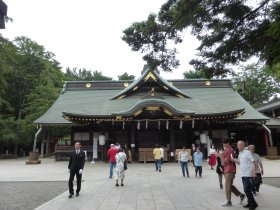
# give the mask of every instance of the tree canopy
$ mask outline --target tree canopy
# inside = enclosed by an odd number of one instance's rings
[[[280,90],[280,85],[275,80],[271,73],[265,71],[263,67],[257,64],[251,64],[243,67],[240,72],[236,74],[233,78],[233,85],[236,90],[241,94],[243,98],[251,104],[251,105],[256,106],[260,105],[271,100],[279,94]]]
[[[118,80],[134,80],[135,78],[135,76],[133,75],[129,75],[126,71],[124,74],[120,75],[118,75]]]
[[[121,38],[131,47],[133,51],[139,51],[145,54],[143,58],[148,63],[151,68],[159,67],[166,72],[178,67],[179,62],[176,56],[177,51],[175,47],[171,47],[170,43],[177,44],[183,41],[184,31],[189,27],[192,33],[201,43],[198,49],[198,57],[192,59],[190,63],[197,69],[203,70],[205,74],[208,78],[219,75],[223,75],[232,72],[231,65],[236,65],[249,59],[254,56],[256,56],[270,67],[280,62],[280,5],[279,1],[273,0],[257,0],[253,2],[248,0],[168,0],[161,8],[157,14],[150,14],[146,21],[136,22],[123,31],[125,35]]]
[[[102,80],[112,80],[112,78],[107,76],[104,76],[101,71],[97,71],[96,69],[95,71],[84,69],[86,68],[80,69],[75,68],[71,69],[68,67],[66,70],[65,76],[65,80],[70,81],[76,80],[83,81],[89,81],[93,80],[97,81]]]

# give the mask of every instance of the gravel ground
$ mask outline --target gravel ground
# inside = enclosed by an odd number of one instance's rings
[[[265,184],[275,187],[280,188],[280,177],[263,177],[262,180],[263,180],[263,184]]]
[[[68,190],[68,183],[64,181],[41,181],[23,182],[20,181],[16,182],[0,182],[0,210],[31,210],[39,206],[55,197],[64,192]]]

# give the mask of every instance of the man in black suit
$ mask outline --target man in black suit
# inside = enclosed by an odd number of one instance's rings
[[[85,162],[85,152],[80,149],[81,148],[81,144],[78,142],[76,142],[75,145],[75,150],[71,153],[68,168],[68,172],[70,172],[69,183],[68,181],[69,189],[69,194],[70,192],[69,198],[72,198],[73,194],[74,196],[73,181],[76,174],[77,183],[76,196],[78,198],[81,187],[81,182],[83,170]]]

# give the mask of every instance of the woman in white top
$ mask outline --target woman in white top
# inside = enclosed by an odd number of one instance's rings
[[[186,170],[187,177],[190,178],[188,168],[188,164],[189,156],[188,152],[187,152],[185,147],[184,146],[180,152],[179,151],[178,158],[178,163],[181,163],[182,173],[183,173],[183,177],[185,177],[185,172]]]
[[[116,186],[119,186],[118,181],[120,178],[121,180],[121,186],[124,186],[123,181],[125,177],[125,170],[124,166],[126,162],[126,155],[121,147],[120,149],[119,147],[119,153],[117,153],[115,157],[116,159],[116,164],[114,172],[114,174],[116,181]]]

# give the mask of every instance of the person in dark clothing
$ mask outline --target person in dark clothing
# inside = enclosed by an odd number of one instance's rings
[[[68,185],[69,187],[69,194],[70,192],[69,198],[72,198],[73,194],[74,196],[73,181],[75,176],[76,176],[77,182],[76,197],[78,197],[81,189],[81,182],[83,170],[85,162],[85,152],[80,149],[81,148],[81,144],[78,142],[76,142],[75,145],[75,149],[70,155],[70,157],[68,167],[68,171],[70,174]]]
[[[220,157],[218,155],[217,157],[217,161],[216,172],[218,175],[220,187],[220,189],[223,189],[223,185],[222,178],[224,170],[224,168]],[[218,151],[219,154],[222,155],[223,155],[223,150],[221,147]]]
[[[195,168],[194,160],[193,156],[196,151],[196,147],[195,144],[192,144],[191,149],[191,156],[193,165]]]

